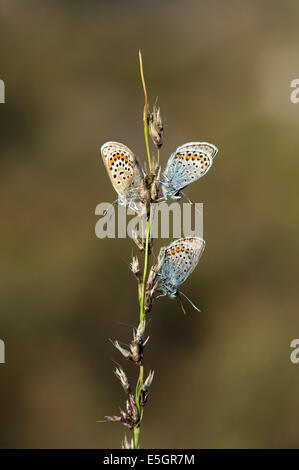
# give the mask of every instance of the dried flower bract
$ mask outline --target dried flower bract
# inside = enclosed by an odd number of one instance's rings
[[[161,117],[160,108],[157,108],[155,104],[152,111],[154,112],[149,113],[148,116],[149,133],[155,146],[159,149],[162,147],[163,143],[164,124]]]

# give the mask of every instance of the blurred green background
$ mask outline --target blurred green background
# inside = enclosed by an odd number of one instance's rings
[[[298,246],[299,106],[290,102],[290,81],[299,77],[298,30],[299,4],[295,1],[130,1],[0,1],[0,77],[6,83],[6,103],[0,106],[1,191],[0,337],[5,341],[7,363],[0,366],[0,447],[119,447],[126,430],[122,425],[95,423],[107,414],[116,415],[125,398],[112,371],[116,360],[123,364],[133,382],[137,376],[135,366],[122,360],[107,338],[117,338],[128,343],[138,315],[135,281],[127,266],[135,249],[131,240],[98,240],[94,234],[96,204],[116,198],[100,158],[99,148],[107,139],[125,142],[141,159],[145,157],[142,122],[143,97],[138,68],[138,48],[142,49],[151,106],[157,97],[167,124],[162,152],[162,165],[177,146],[191,140],[209,140],[220,148],[211,172],[187,191],[190,198],[204,203],[204,235],[207,245],[201,263],[182,289],[203,310],[200,314],[188,307],[188,316],[183,315],[177,302],[163,298],[155,302],[148,330],[151,338],[145,353],[146,369],[155,369],[155,378],[142,425],[141,446],[155,448],[297,447],[299,439],[299,367],[290,362],[290,341],[299,336],[298,287]]]

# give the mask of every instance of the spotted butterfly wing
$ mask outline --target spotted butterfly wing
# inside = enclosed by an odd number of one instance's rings
[[[138,163],[132,151],[128,147],[121,143],[115,142],[106,142],[101,148],[101,155],[112,184],[119,196],[119,201],[123,204],[129,204],[133,199],[137,198],[140,184],[140,177],[141,177]]]
[[[188,237],[179,239],[173,242],[168,247],[160,249],[165,251],[162,265],[158,275],[158,289],[164,294],[166,294],[173,298],[177,296],[179,286],[188,278],[195,268],[200,258],[205,246],[205,241],[198,237]]]
[[[170,197],[175,200],[182,198],[181,190],[193,182],[197,180],[206,174],[212,166],[213,160],[219,150],[212,144],[205,142],[190,142],[178,147],[174,153],[170,157],[163,175],[162,182],[162,190],[164,198],[166,199]]]

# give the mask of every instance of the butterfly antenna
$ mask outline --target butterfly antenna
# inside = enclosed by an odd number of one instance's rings
[[[153,256],[155,263],[157,260],[157,256],[156,256],[154,248],[152,246],[152,250],[151,253]]]
[[[181,308],[185,316],[186,314],[187,313],[185,307],[184,309],[183,303],[179,292],[178,294],[178,299],[180,303]]]
[[[195,203],[185,194],[187,193],[185,193],[181,191],[181,192],[186,199],[187,199],[190,204],[195,205]]]
[[[196,203],[191,200],[186,194],[187,193],[185,193],[181,191],[181,192],[183,195],[188,201],[191,205],[194,205],[195,209],[195,210],[199,215],[200,213],[201,212],[197,209],[196,208]]]
[[[201,312],[197,306],[187,297],[187,295],[180,291],[179,294],[179,296],[182,295],[186,298],[193,307],[196,310],[201,313]],[[184,310],[183,311],[185,314]],[[181,301],[181,298],[180,299]]]

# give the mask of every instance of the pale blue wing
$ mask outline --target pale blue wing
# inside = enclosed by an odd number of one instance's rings
[[[158,277],[158,286],[162,292],[171,296],[172,297],[176,296],[179,287],[190,275],[192,273],[198,262],[204,249],[205,243],[203,240],[198,237],[191,237],[177,240],[171,243],[165,250],[164,260]]]
[[[162,182],[162,190],[165,198],[170,197],[179,198],[182,196],[178,193],[191,183],[197,180],[206,174],[212,166],[213,160],[219,150],[212,144],[205,142],[190,142],[178,147],[174,153],[170,157],[163,175]]]

